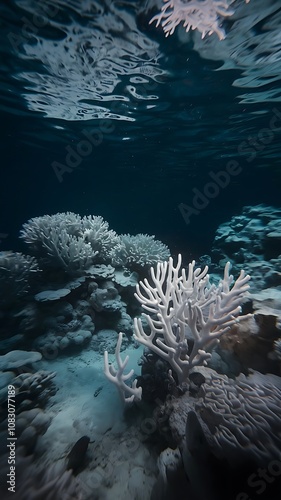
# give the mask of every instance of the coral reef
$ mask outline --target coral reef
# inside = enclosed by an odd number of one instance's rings
[[[108,223],[99,216],[88,216],[82,217],[76,214],[69,212],[64,213],[58,213],[51,216],[47,215],[31,219],[23,225],[20,236],[30,247],[33,252],[44,259],[44,262],[54,267],[60,267],[66,271],[69,275],[83,274],[95,263],[103,263],[110,260],[110,252],[119,241],[117,234],[113,231],[108,229]]]
[[[251,274],[252,282],[252,287],[257,290],[273,286],[281,285],[281,210],[273,207],[261,204],[256,206],[247,206],[242,209],[241,215],[233,216],[230,221],[222,224],[217,229],[212,251],[215,258],[220,260],[221,264],[229,260],[232,262],[234,270],[240,271],[243,267],[247,272]]]
[[[33,273],[38,273],[39,267],[35,258],[28,255],[23,255],[22,253],[9,251],[2,251],[0,254],[0,308],[6,308],[10,307],[29,292],[31,287],[31,281]]]
[[[114,269],[110,264],[116,267],[123,267],[133,270],[144,270],[160,261],[166,260],[170,254],[168,247],[154,237],[143,233],[133,236],[129,234],[118,236],[114,230],[109,229],[108,223],[100,216],[82,216],[69,212],[56,214],[51,216],[47,215],[31,219],[23,225],[20,236],[29,246],[31,251],[41,260],[42,265],[64,270],[69,276],[82,275],[87,275],[94,278],[113,277]]]
[[[281,210],[260,205],[244,208],[243,213],[218,228],[213,251],[218,264],[210,263],[215,271],[224,266],[224,277],[211,282],[207,267],[197,268],[194,260],[183,270],[181,255],[175,264],[167,247],[152,235],[117,235],[100,216],[81,217],[70,212],[31,219],[24,227],[21,235],[38,259],[43,272],[32,297],[27,266],[22,268],[24,292],[17,297],[28,298],[8,312],[2,311],[0,371],[0,396],[1,410],[0,439],[6,439],[7,423],[7,384],[15,388],[17,435],[17,489],[14,498],[58,498],[73,499],[124,497],[124,486],[120,497],[120,477],[127,477],[126,498],[157,498],[212,498],[233,500],[253,469],[277,462],[280,456],[280,420],[281,408],[280,349],[281,327],[279,278]],[[88,451],[78,479],[65,469],[66,461],[60,461],[67,450],[69,430],[75,434],[73,441],[89,435],[93,445]],[[103,376],[103,364],[106,377],[117,387],[123,403],[130,403],[125,414],[113,387]],[[248,293],[250,276],[243,269],[254,275],[254,291]],[[36,272],[39,267],[34,257],[26,258]],[[235,280],[230,273],[230,259],[239,277]],[[50,462],[57,463],[46,475],[41,467],[50,467]],[[159,478],[155,484],[156,455],[158,459]],[[17,342],[23,342],[24,350],[16,349]],[[233,488],[236,472],[240,483]],[[268,488],[268,498],[276,499]],[[131,439],[130,443],[124,442],[125,435]],[[119,454],[124,443],[124,456]],[[150,485],[143,489],[144,480]],[[36,372],[36,361],[41,363]],[[219,490],[222,483],[224,495]]]

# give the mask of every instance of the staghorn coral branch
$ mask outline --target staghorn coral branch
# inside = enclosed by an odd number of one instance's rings
[[[116,347],[115,354],[117,365],[117,371],[114,367],[113,364],[109,365],[108,357],[108,353],[106,350],[104,353],[104,372],[106,376],[111,382],[115,384],[118,390],[120,396],[123,402],[127,403],[131,403],[135,400],[141,400],[142,388],[136,386],[138,380],[134,380],[131,387],[124,383],[133,376],[135,370],[131,369],[128,374],[123,374],[129,359],[129,355],[125,357],[124,361],[121,360],[120,352],[122,341],[123,334],[121,331],[118,336],[118,339]],[[129,396],[125,395],[129,393]]]
[[[177,374],[180,383],[184,382],[187,378],[191,368],[199,364],[205,364],[211,355],[206,349],[210,350],[219,340],[221,336],[234,324],[246,316],[238,317],[244,296],[248,289],[250,277],[242,271],[235,282],[229,273],[230,263],[225,264],[224,277],[217,286],[209,284],[208,268],[200,269],[195,269],[195,261],[189,264],[187,276],[184,269],[180,270],[182,260],[179,254],[177,265],[174,266],[172,257],[166,262],[157,264],[156,272],[152,267],[151,272],[151,283],[146,279],[137,285],[135,296],[149,314],[143,313],[150,330],[149,334],[145,333],[142,323],[141,318],[134,318],[134,336],[137,341],[152,350],[161,357],[169,362],[171,366]]]

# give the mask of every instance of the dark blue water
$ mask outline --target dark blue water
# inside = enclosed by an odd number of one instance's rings
[[[0,228],[2,249],[22,249],[17,238],[22,224],[31,217],[63,211],[100,215],[119,233],[142,233],[154,234],[171,248],[172,253],[183,252],[189,257],[209,252],[216,227],[247,205],[262,203],[279,206],[281,181],[280,158],[281,117],[280,88],[280,40],[277,36],[280,17],[279,1],[253,1],[240,7],[249,9],[248,32],[246,19],[239,21],[239,13],[225,24],[227,38],[220,42],[213,36],[202,41],[199,34],[186,35],[180,27],[175,35],[166,39],[162,31],[147,23],[157,8],[157,2],[125,2],[49,1],[43,2],[11,0],[1,3],[1,175]],[[226,186],[210,192],[204,207],[185,219],[178,205],[193,207],[195,189],[203,193],[207,183],[211,182],[210,174],[225,170],[230,159],[236,162],[239,173],[231,176]],[[219,70],[223,64],[230,69]],[[90,135],[95,144],[87,141]]]
[[[18,238],[22,225],[32,218],[64,212],[100,216],[119,234],[147,233],[168,246],[173,257],[181,252],[184,264],[203,256],[201,263],[208,263],[217,226],[240,214],[244,206],[263,204],[281,208],[281,0],[228,0],[235,12],[221,24],[226,36],[222,41],[214,34],[203,39],[197,29],[187,34],[181,25],[172,36],[165,38],[162,28],[148,22],[163,6],[162,0],[0,0],[0,250],[28,253],[27,246]],[[188,386],[179,390],[167,367],[149,355],[138,348],[131,341],[134,319],[140,312],[131,287],[113,278],[109,267],[105,278],[95,266],[96,278],[85,265],[78,280],[69,282],[67,272],[76,276],[75,261],[83,261],[83,249],[58,269],[55,249],[48,254],[45,240],[39,262],[42,273],[31,282],[32,261],[18,255],[2,255],[0,311],[1,366],[15,372],[2,373],[0,447],[0,484],[6,495],[6,426],[6,387],[17,374],[28,375],[31,367],[2,360],[13,349],[39,350],[44,354],[40,367],[57,372],[55,387],[38,385],[31,399],[26,389],[17,391],[17,418],[25,408],[44,407],[41,415],[51,419],[39,430],[30,423],[18,425],[33,436],[34,441],[25,436],[24,452],[28,453],[24,467],[17,449],[17,500],[88,498],[156,499],[150,495],[154,482],[160,491],[158,498],[201,498],[230,500],[262,498],[268,500],[279,498],[280,484],[280,429],[280,379],[267,378],[264,392],[251,388],[249,414],[242,390],[240,420],[224,409],[218,385],[214,386],[210,433],[214,433],[221,419],[217,407],[236,428],[225,450],[232,460],[203,456],[205,438],[194,423],[194,436],[188,431],[192,451],[183,477],[170,469],[167,486],[156,482],[159,453],[175,443],[183,431],[170,432],[170,406],[155,412],[148,405],[162,405],[162,400],[181,399]],[[226,358],[218,356],[212,366],[232,377],[253,367],[276,374],[280,368],[280,331],[277,316],[280,282],[279,254],[280,230],[275,221],[268,241],[260,211],[249,232],[239,233],[239,220],[235,218],[235,231],[246,244],[239,254],[234,234],[232,242],[239,267],[241,260],[253,270],[253,290],[271,286],[262,297],[274,309],[260,310],[249,301],[246,307],[255,312],[255,316],[229,345]],[[179,342],[179,323],[171,307],[183,290],[181,278],[178,291],[164,283],[163,290],[172,290],[169,304],[170,328],[179,346],[165,350],[181,361],[193,351],[192,334],[203,350],[206,339],[218,333],[215,321],[204,328],[223,297],[225,316],[219,325],[232,325],[242,302],[236,288],[233,311],[227,308],[226,280],[215,298],[210,298],[204,278],[196,282],[199,302],[183,299],[180,318],[186,308],[186,340]],[[104,378],[103,350],[113,353],[120,328],[126,333],[126,348],[148,394],[143,405],[126,414]],[[82,496],[68,495],[65,474],[50,466],[60,464],[85,437],[91,441],[88,459],[79,446],[83,473],[76,478],[70,474],[69,482],[77,480]],[[262,462],[235,464],[240,450],[263,457]],[[231,381],[227,404],[239,413]],[[198,398],[199,384],[195,374],[188,397]],[[188,400],[186,408],[176,422],[182,422],[193,409]],[[262,260],[261,249],[266,240],[265,251],[275,259]],[[266,208],[268,220],[280,212]],[[248,222],[253,211],[247,210],[243,220]],[[122,474],[118,453],[124,453]],[[223,448],[229,434],[221,432]],[[250,231],[260,231],[256,242]],[[42,290],[50,301],[42,303]],[[90,234],[83,230],[84,243]],[[146,311],[156,312],[150,304]],[[200,294],[206,293],[206,305]],[[58,261],[63,262],[62,248]],[[40,436],[49,428],[43,441]]]

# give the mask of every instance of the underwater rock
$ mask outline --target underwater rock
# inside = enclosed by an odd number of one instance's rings
[[[123,269],[116,269],[114,273],[113,281],[124,288],[131,287],[135,287],[139,280],[139,276],[138,273],[134,272],[130,272],[129,270]]]
[[[174,449],[168,448],[161,452],[157,462],[159,471],[159,476],[152,492],[151,500],[187,500],[196,500],[192,493],[188,478],[184,469],[180,451],[178,448]]]
[[[279,337],[281,332],[277,327],[277,317],[267,312],[257,311],[254,315],[232,329],[223,336],[218,351],[232,353],[232,356],[225,358],[230,361],[233,356],[240,364],[240,370],[246,373],[251,369],[257,370],[263,373],[273,373],[277,374],[279,370],[278,364],[269,358],[269,354],[273,349],[275,340]],[[211,363],[210,366],[214,367]]]
[[[93,290],[90,297],[89,301],[91,305],[96,312],[105,312],[110,314],[120,312],[124,305],[121,300],[121,296],[119,294],[112,281],[106,281],[99,286],[92,283],[91,287]]]
[[[95,330],[95,325],[92,320],[92,317],[89,315],[86,314],[82,316],[81,321],[81,329],[86,330],[88,330],[93,334]]]
[[[17,334],[13,336],[6,339],[1,340],[0,343],[0,351],[5,351],[10,350],[17,344],[18,344],[23,341],[24,337],[25,336],[21,334]]]
[[[153,404],[157,398],[158,398],[164,401],[168,393],[172,392],[171,385],[171,381],[169,377],[169,372],[170,366],[168,362],[162,359],[150,350],[145,347],[143,353],[138,362],[141,367],[141,375],[137,377],[138,383],[142,388],[142,400]]]
[[[235,360],[239,362],[240,366],[240,370],[246,373],[251,369],[257,370],[263,373],[279,373],[279,366],[276,359],[270,355],[274,349],[274,342],[281,337],[281,290],[273,288],[269,288],[256,293],[251,293],[243,306],[254,313],[225,333],[221,339],[220,346],[216,347],[216,351],[226,360],[229,367],[235,368]],[[209,366],[218,370],[218,366],[211,359]],[[231,369],[230,372],[224,371],[227,375],[231,375]],[[237,375],[236,369],[232,374]]]
[[[71,342],[69,343],[73,343],[76,345],[80,345],[88,341],[92,338],[92,334],[90,331],[84,330],[80,330],[73,332],[69,332],[67,335],[67,339]]]
[[[74,305],[74,311],[77,316],[83,316],[85,315],[89,316],[91,308],[91,307],[88,301],[86,300],[80,299],[82,300],[77,300]]]
[[[33,351],[14,350],[4,355],[0,356],[0,370],[11,370],[23,366],[27,364],[33,363],[42,359],[42,356],[39,352]]]
[[[25,453],[28,455],[34,452],[37,442],[38,436],[36,428],[32,425],[30,425],[25,428],[20,436],[19,435],[18,441],[18,445],[23,446],[25,450]]]
[[[55,290],[51,290],[43,291],[35,295],[35,300],[39,302],[43,302],[54,301],[58,300],[70,294],[71,290],[70,289],[62,288],[64,289]]]
[[[222,263],[230,260],[233,265],[233,270],[237,272],[243,269],[251,275],[252,281],[251,288],[256,291],[271,286],[276,286],[281,285],[281,209],[262,204],[255,206],[247,206],[243,208],[241,215],[233,216],[231,220],[220,225],[217,230],[213,245],[212,254]]]
[[[276,359],[280,362],[281,362],[281,339],[278,339],[278,340],[274,342],[274,355]]]
[[[102,329],[95,335],[93,337],[91,344],[92,349],[99,352],[102,356],[104,353],[104,351],[108,351],[109,354],[114,354],[115,352],[117,342],[118,338],[118,332],[114,330],[110,329]],[[124,335],[121,347],[121,351],[125,350],[129,343],[128,339]]]
[[[16,416],[17,448],[24,447],[24,454],[29,454],[34,452],[39,436],[44,434],[47,430],[50,425],[51,421],[51,417],[46,412],[41,409],[37,408],[32,408],[28,410],[20,411]],[[7,429],[7,419],[1,423],[0,428],[1,432],[5,430],[5,426]]]
[[[43,355],[45,359],[53,359],[57,357],[61,351],[63,351],[69,347],[82,346],[91,340],[92,336],[92,332],[89,330],[78,329],[78,330],[68,332],[63,335],[57,335],[54,333],[50,332],[47,334],[39,336],[35,341],[34,345]]]
[[[96,280],[103,279],[111,279],[114,277],[114,273],[115,269],[110,265],[100,264],[96,264],[87,269],[86,274],[92,278]]]
[[[255,313],[272,315],[279,319],[281,323],[281,288],[268,288],[256,293],[249,294],[249,300],[251,301],[253,310]]]
[[[121,318],[119,318],[114,326],[116,330],[116,331],[125,333],[127,335],[132,335],[133,333],[133,320],[129,314],[122,310],[121,313]]]

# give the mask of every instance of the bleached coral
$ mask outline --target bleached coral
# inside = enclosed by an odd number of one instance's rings
[[[46,215],[30,219],[27,223],[23,224],[23,228],[20,233],[20,236],[39,257],[43,257],[44,261],[55,267],[61,267],[70,274],[74,274],[90,266],[93,262],[93,252],[90,244],[86,244],[79,235],[81,224],[81,217],[71,212],[59,213],[52,215]]]
[[[115,231],[109,229],[109,224],[100,216],[94,216],[90,215],[82,218],[81,223],[81,228],[82,230],[81,235],[86,243],[90,243],[92,248],[94,252],[98,252],[97,255],[97,259],[99,263],[109,262],[111,257],[111,252],[114,247],[119,244],[120,238]]]
[[[233,0],[188,0],[164,0],[164,4],[160,13],[156,15],[150,20],[150,24],[156,20],[156,28],[161,24],[165,33],[166,37],[173,34],[177,26],[182,23],[187,32],[191,29],[194,30],[196,29],[202,33],[202,38],[213,33],[217,34],[219,39],[221,40],[225,38],[225,33],[221,26],[221,18],[232,16],[236,10],[230,8],[230,6],[233,2]],[[246,0],[247,4],[250,0]]]
[[[167,246],[160,241],[155,239],[155,236],[139,233],[141,234],[134,235],[126,234],[121,236],[121,243],[115,247],[112,252],[112,261],[113,265],[123,267],[134,270],[142,270],[155,265],[159,262],[168,259],[170,255],[170,252]]]
[[[126,381],[130,380],[134,374],[134,370],[132,368],[127,374],[123,374],[130,357],[127,355],[123,362],[120,355],[120,351],[122,342],[123,333],[121,331],[119,334],[115,352],[115,356],[117,365],[117,369],[112,365],[114,364],[109,364],[108,355],[107,349],[104,353],[104,372],[107,379],[113,383],[117,388],[122,401],[125,403],[131,403],[136,400],[138,402],[141,398],[142,392],[142,388],[137,386],[137,379],[134,380],[131,386],[126,384]]]
[[[22,297],[28,293],[30,289],[32,274],[39,272],[39,267],[35,258],[21,253],[9,251],[2,251],[0,254],[0,307],[7,307],[13,304],[18,298]]]
[[[210,381],[201,386],[199,394],[200,398],[195,407],[199,417],[206,425],[205,432],[209,429],[206,436],[216,456],[221,459],[226,459],[230,464],[235,465],[245,462],[254,461],[260,465],[268,464],[272,460],[280,457],[281,438],[280,434],[281,418],[281,391],[280,378],[273,375],[264,375],[256,372],[248,377],[241,375],[235,381],[225,376],[213,374]]]
[[[20,235],[36,254],[43,257],[51,266],[60,267],[70,274],[82,274],[95,263],[101,263],[109,260],[109,254],[111,249],[116,245],[119,240],[115,232],[108,229],[108,223],[99,216],[88,216],[82,217],[74,213],[67,212],[65,213],[60,213],[33,218],[23,225]]]
[[[174,268],[172,257],[166,262],[157,264],[156,272],[151,268],[151,284],[146,278],[137,285],[135,296],[149,314],[142,313],[149,326],[151,332],[146,335],[141,318],[134,318],[135,340],[150,349],[168,362],[177,375],[179,383],[186,381],[191,368],[198,365],[204,365],[211,356],[210,350],[230,327],[240,320],[238,316],[241,311],[241,304],[249,287],[248,283],[250,276],[241,271],[240,275],[235,282],[233,276],[229,274],[230,265],[229,261],[225,267],[223,280],[216,286],[209,283],[208,267],[195,269],[195,261],[189,264],[187,276],[185,269],[181,269],[181,255],[179,255],[178,262]]]

